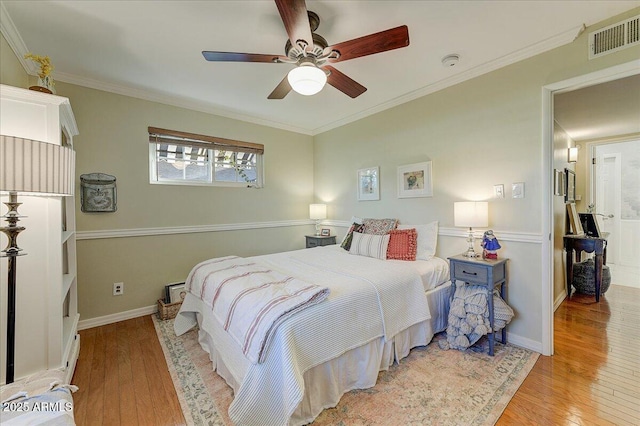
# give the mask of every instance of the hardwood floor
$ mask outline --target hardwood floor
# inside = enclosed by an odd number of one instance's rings
[[[78,426],[91,425],[152,425],[157,426],[184,425],[185,422],[167,365],[150,316],[147,316],[81,331],[81,350],[72,382],[80,388],[74,395],[74,414]]]
[[[565,300],[555,313],[555,356],[541,357],[498,421],[497,425],[640,425],[640,293],[640,289],[612,285],[597,305],[593,297],[574,295],[571,300]],[[76,421],[78,425],[183,425],[184,421],[177,398],[151,318],[148,316],[81,331],[81,350],[73,382],[81,388],[74,395]]]
[[[597,305],[593,296],[575,295],[569,300],[565,300],[554,314],[554,340],[555,354],[551,357],[540,357],[535,366],[507,407],[497,425],[552,425],[640,425],[640,289],[612,285]]]

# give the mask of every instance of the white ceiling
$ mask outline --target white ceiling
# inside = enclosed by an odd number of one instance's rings
[[[285,64],[251,63],[212,63],[204,60],[200,51],[211,50],[283,55],[287,36],[274,1],[269,0],[241,1],[1,1],[0,28],[19,58],[27,52],[50,56],[55,68],[53,75],[57,80],[195,109],[308,134],[316,134],[574,40],[582,28],[640,5],[640,1],[388,1],[307,1],[307,8],[317,13],[321,20],[317,33],[333,44],[405,24],[409,27],[410,45],[405,48],[338,63],[335,67],[369,89],[354,100],[329,85],[315,96],[307,97],[291,92],[284,100],[267,100],[268,95],[292,66]],[[441,63],[442,57],[454,53],[461,55],[460,64],[446,69]],[[25,65],[34,75],[36,70],[30,60]]]

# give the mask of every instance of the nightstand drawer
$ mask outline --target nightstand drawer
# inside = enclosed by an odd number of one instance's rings
[[[486,267],[470,264],[469,263],[455,262],[453,266],[454,266],[454,278],[462,281],[469,282],[477,282],[486,283],[488,279],[488,270]]]
[[[306,236],[306,248],[310,248],[323,246],[336,244],[336,236]]]

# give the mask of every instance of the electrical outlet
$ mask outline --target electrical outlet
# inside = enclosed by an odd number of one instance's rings
[[[118,282],[120,283],[114,283],[113,286],[113,295],[116,296],[123,295],[124,291],[124,283],[122,282]]]

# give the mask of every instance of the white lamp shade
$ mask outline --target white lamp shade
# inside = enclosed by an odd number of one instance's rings
[[[309,215],[310,219],[315,220],[319,220],[326,219],[327,215],[327,206],[324,204],[310,204],[309,209]]]
[[[326,83],[327,77],[324,71],[311,64],[304,65],[304,64],[291,70],[288,74],[287,79],[293,90],[300,94],[308,96],[320,92]]]
[[[568,162],[577,162],[578,158],[578,148],[576,147],[571,147],[569,148],[568,149]]]
[[[457,227],[488,227],[488,202],[472,202],[454,202],[454,222]]]
[[[71,149],[59,145],[38,141],[10,136],[0,135],[0,191],[15,192],[24,194],[49,195],[74,195],[74,176],[75,152]]]

